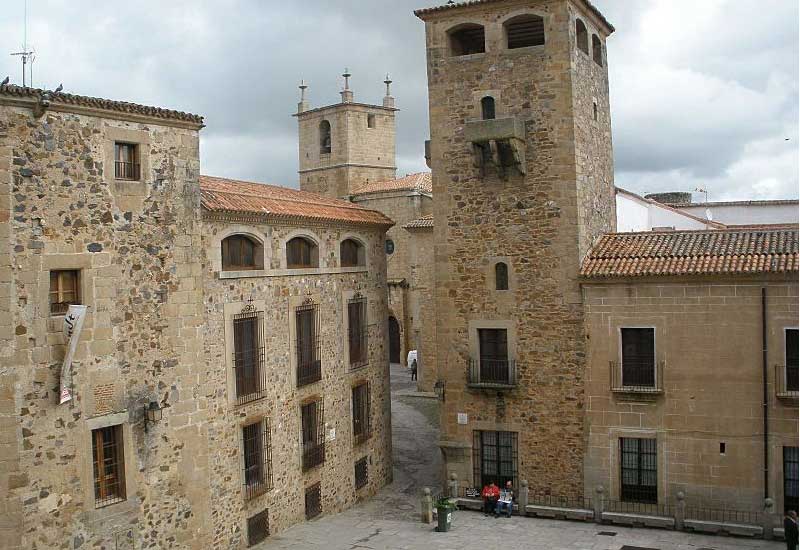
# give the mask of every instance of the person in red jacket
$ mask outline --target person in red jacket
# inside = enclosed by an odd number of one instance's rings
[[[492,480],[489,485],[484,487],[481,494],[483,501],[483,507],[484,515],[488,515],[494,513],[495,507],[500,495],[499,489]]]

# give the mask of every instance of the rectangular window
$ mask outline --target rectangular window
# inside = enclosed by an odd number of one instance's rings
[[[356,369],[368,365],[367,332],[366,303],[366,298],[358,297],[348,301],[348,329],[349,357],[350,369]]]
[[[324,420],[323,401],[320,399],[302,405],[301,410],[302,437],[303,449],[303,459],[302,470],[306,471],[325,462],[325,429]]]
[[[322,511],[321,492],[321,483],[317,483],[306,488],[305,493],[305,507],[306,519],[309,520],[320,515]]]
[[[360,444],[367,440],[371,435],[370,402],[370,385],[366,382],[352,388],[352,413],[354,444]]]
[[[233,360],[236,388],[237,404],[243,404],[263,397],[266,388],[264,358],[264,350],[262,334],[263,318],[263,312],[257,312],[249,305],[244,308],[243,312],[233,317],[233,335],[234,345]]]
[[[50,272],[50,286],[49,295],[50,311],[51,315],[63,315],[68,311],[69,305],[76,304],[80,304],[79,275],[79,270],[55,270]]]
[[[269,515],[268,510],[265,510],[252,517],[248,518],[247,522],[248,542],[248,546],[253,546],[265,540],[269,535]]]
[[[658,503],[657,478],[657,443],[655,439],[626,438],[620,438],[621,495],[621,500],[627,502]]]
[[[473,431],[473,465],[474,483],[476,487],[482,487],[492,482],[501,487],[510,480],[513,486],[517,487],[518,434],[514,432],[484,431]]]
[[[99,508],[126,500],[124,473],[123,431],[122,425],[118,425],[92,430],[93,464],[95,495],[95,507]]]
[[[791,510],[798,511],[799,502],[798,481],[798,466],[799,458],[798,447],[783,447],[784,494],[784,512],[787,513]]]
[[[272,488],[271,446],[268,422],[264,420],[242,427],[243,451],[243,480],[246,500],[252,498]]]
[[[309,303],[296,308],[296,345],[297,367],[297,382],[299,387],[321,380],[321,365],[319,349],[319,310],[317,304]]]
[[[138,145],[129,143],[115,142],[115,178],[123,180],[140,180],[140,169]]]
[[[786,383],[786,390],[790,392],[797,392],[799,388],[798,379],[798,329],[794,328],[785,330],[785,335]]]
[[[368,481],[368,457],[364,457],[356,462],[355,463],[354,468],[355,482],[355,486],[356,490],[360,489],[367,485]]]
[[[367,117],[367,127],[370,129],[374,129],[376,126],[376,118],[374,114],[368,114]]]
[[[622,359],[622,387],[632,387],[655,388],[656,377],[655,372],[655,328],[621,328]]]
[[[479,349],[479,378],[477,382],[486,383],[507,384],[511,381],[510,372],[510,364],[508,354],[507,329],[478,329]]]

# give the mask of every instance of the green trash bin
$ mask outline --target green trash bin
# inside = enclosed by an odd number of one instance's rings
[[[452,517],[455,507],[451,500],[445,498],[441,498],[436,502],[437,516],[437,532],[446,532],[450,530],[452,521]]]

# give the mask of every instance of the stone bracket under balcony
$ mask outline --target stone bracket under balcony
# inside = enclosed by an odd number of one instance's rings
[[[501,179],[507,179],[510,171],[515,170],[523,176],[526,172],[526,157],[525,122],[519,117],[504,118],[474,121],[470,121],[465,124],[465,139],[472,144],[474,166],[480,169],[482,176],[486,175],[488,166],[492,165]]]

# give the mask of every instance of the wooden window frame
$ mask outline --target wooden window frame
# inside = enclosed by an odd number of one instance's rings
[[[63,270],[50,270],[49,275],[49,310],[51,316],[58,316],[65,315],[69,309],[69,305],[77,305],[81,304],[81,270],[75,269],[65,269]],[[64,280],[69,276],[73,278],[74,289],[69,291],[64,290]],[[67,292],[75,295],[73,300],[65,299]],[[53,288],[55,282],[56,289]]]
[[[546,42],[546,37],[545,22],[542,16],[535,14],[522,14],[511,18],[504,22],[504,27],[507,49],[516,49],[528,47],[544,46]]]
[[[245,499],[249,500],[266,492],[273,488],[272,477],[272,454],[269,424],[265,418],[241,427],[242,441],[243,465],[242,480]]]
[[[286,242],[286,263],[287,269],[310,269],[319,267],[319,248],[316,242],[307,237],[301,236],[297,236],[290,239]],[[308,249],[295,250],[295,247],[300,246],[299,242]]]
[[[92,444],[93,470],[95,508],[103,508],[126,500],[125,465],[123,425],[118,424],[92,430],[91,434]],[[101,465],[106,466],[101,474]]]
[[[584,21],[580,19],[576,19],[575,23],[576,41],[576,48],[587,55],[589,55],[589,36],[588,29]]]
[[[140,144],[122,141],[114,141],[114,175],[116,180],[129,181],[140,181],[141,177]],[[124,156],[120,154],[125,149],[130,149],[130,160],[121,160]]]
[[[368,328],[367,311],[367,298],[356,294],[353,298],[347,301],[348,333],[348,347],[349,365],[351,370],[356,370],[364,367],[369,366]]]
[[[340,244],[340,267],[363,267],[365,264],[365,253],[364,246],[353,238],[346,238]]]
[[[354,446],[362,444],[371,438],[371,390],[369,382],[365,381],[352,387],[351,392],[351,409],[353,436],[353,440]]]
[[[246,235],[240,234],[236,234],[228,236],[221,241],[221,267],[222,271],[238,271],[259,270],[264,268],[263,255],[263,246],[256,240]],[[252,257],[251,263],[244,263],[244,258],[248,255],[245,248],[248,245],[252,247],[248,254]],[[238,259],[243,261],[235,264],[233,256],[238,248]]]

